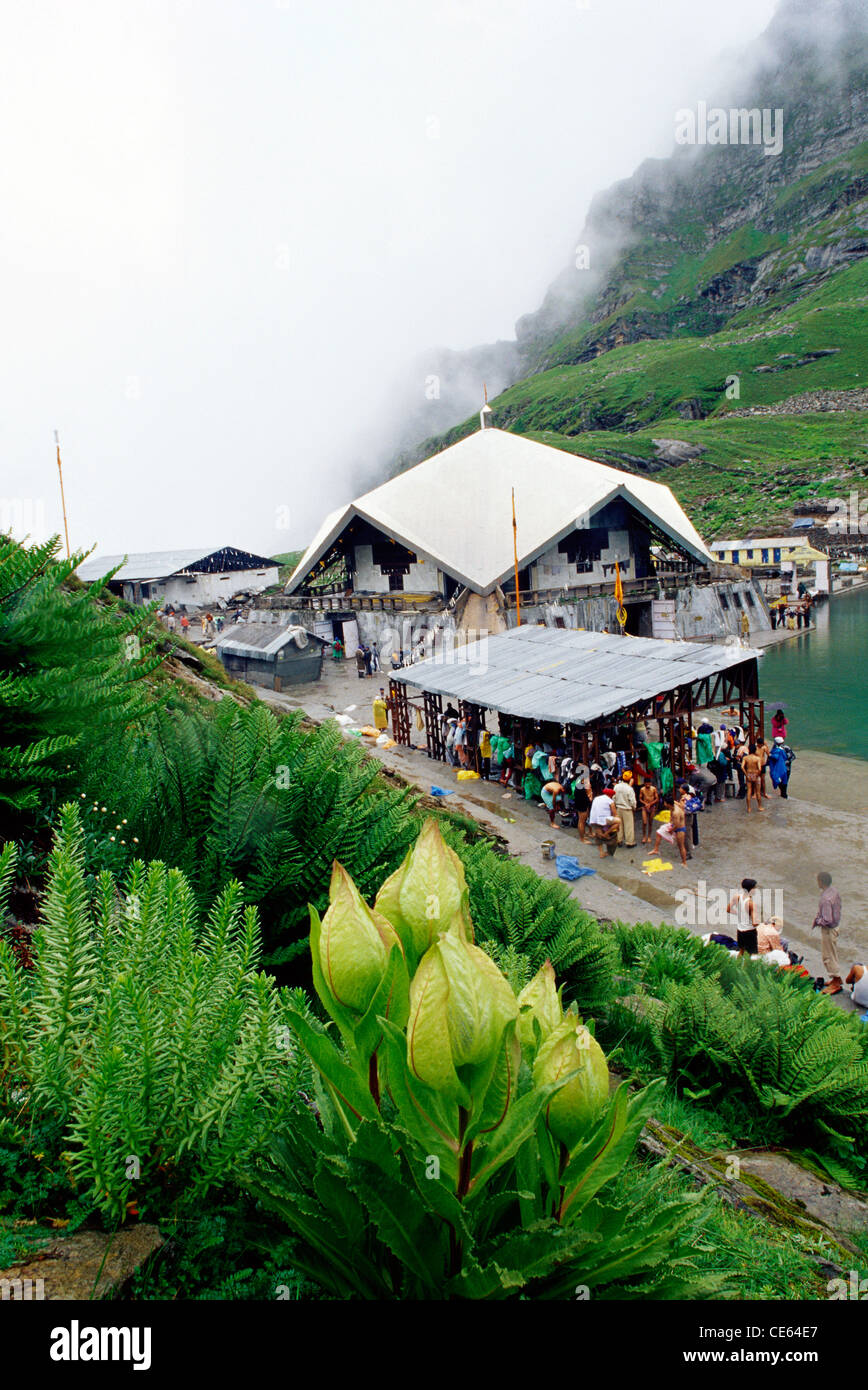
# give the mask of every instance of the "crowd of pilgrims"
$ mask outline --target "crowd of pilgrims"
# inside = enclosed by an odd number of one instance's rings
[[[722,723],[716,728],[706,719],[690,730],[686,741],[687,765],[676,786],[669,745],[652,739],[644,720],[597,735],[598,760],[583,764],[567,747],[565,739],[546,740],[542,732],[517,748],[513,736],[478,727],[449,703],[440,718],[446,761],[455,766],[475,771],[483,780],[495,781],[545,808],[553,827],[558,816],[561,829],[575,827],[582,842],[589,838],[605,842],[609,854],[619,845],[635,846],[636,815],[641,812],[642,842],[660,846],[661,838],[678,846],[682,861],[692,857],[692,848],[700,843],[696,813],[729,795],[747,801],[747,809],[761,811],[770,786],[785,799],[795,754],[786,742],[787,720],[781,709],[772,718],[773,742],[751,742],[742,726]],[[661,827],[655,829],[655,820],[667,806],[672,809]]]

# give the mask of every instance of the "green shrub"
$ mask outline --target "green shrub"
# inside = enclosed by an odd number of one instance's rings
[[[344,871],[336,868],[326,917],[311,912],[311,954],[316,992],[337,1029],[318,1034],[301,1015],[289,1016],[298,1041],[318,1073],[316,1105],[274,1138],[265,1160],[253,1164],[248,1187],[299,1239],[294,1264],[332,1296],[370,1299],[574,1297],[583,1289],[616,1297],[701,1297],[723,1281],[699,1277],[690,1253],[711,1201],[694,1193],[669,1198],[647,1185],[636,1202],[618,1184],[661,1083],[631,1097],[624,1084],[610,1097],[605,1057],[575,1013],[563,1014],[550,963],[542,968],[518,998],[490,958],[474,945],[464,868],[430,821],[399,870],[382,885],[372,911]]]
[[[130,1201],[143,1210],[159,1210],[180,1194],[190,1196],[227,1181],[294,1106],[304,1068],[289,1048],[282,997],[268,977],[257,971],[260,943],[256,910],[243,905],[240,884],[230,882],[202,923],[185,876],[160,864],[134,863],[122,890],[108,872],[99,873],[92,901],[85,880],[81,823],[76,807],[64,806],[52,857],[41,922],[34,941],[35,968],[23,970],[6,942],[0,939],[0,1142],[7,1149],[17,1142],[23,1165],[33,1163],[33,1132],[39,1134],[40,1162],[107,1218],[120,1219]],[[0,875],[7,891],[14,871],[14,849],[10,844],[0,857]]]
[[[369,897],[417,838],[420,826],[415,793],[386,785],[378,764],[354,743],[346,743],[335,724],[306,728],[299,713],[278,717],[259,703],[244,710],[225,700],[211,718],[181,710],[161,714],[105,759],[97,786],[113,806],[121,806],[139,837],[139,852],[182,868],[202,905],[209,902],[232,876],[243,880],[246,900],[260,909],[268,965],[279,965],[306,951],[307,904],[324,909],[333,861],[338,860]],[[585,1011],[596,1012],[611,997],[616,949],[608,934],[580,907],[564,884],[543,879],[530,868],[496,854],[485,839],[472,843],[448,817],[446,834],[465,864],[472,913],[480,939],[511,947],[529,957],[533,972],[549,957],[564,980],[567,996]]]
[[[125,727],[145,714],[151,695],[145,679],[161,662],[147,634],[150,613],[128,614],[98,586],[71,591],[67,582],[82,556],[60,561],[57,537],[40,546],[26,547],[0,534],[0,704],[3,708],[3,732],[0,747],[0,834],[21,829],[12,816],[52,803],[58,791],[79,781],[92,753],[117,738]]]
[[[244,880],[246,901],[259,907],[268,964],[278,964],[306,949],[307,903],[325,904],[333,861],[344,863],[368,893],[394,868],[419,830],[411,792],[385,786],[378,764],[355,745],[344,741],[335,723],[307,729],[297,712],[278,718],[260,703],[244,709],[225,699],[211,718],[184,710],[162,713],[146,728],[137,730],[100,767],[98,785],[114,805],[121,806],[137,833],[143,857],[157,858],[183,870],[201,906],[207,904],[233,877]]]
[[[801,979],[750,960],[739,960],[712,943],[705,945],[682,928],[619,928],[617,934],[623,966],[622,997],[608,1008],[604,1032],[610,1042],[626,1040],[642,1050],[655,1070],[661,1069],[683,1087],[742,1101],[749,1126],[750,1113],[762,1112],[764,1137],[771,1121],[783,1139],[818,1144],[867,1171],[868,1148],[864,1120],[868,1105],[868,1032],[856,1016],[845,1014]]]

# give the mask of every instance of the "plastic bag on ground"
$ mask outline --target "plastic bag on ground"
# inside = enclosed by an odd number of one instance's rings
[[[596,869],[580,866],[577,857],[565,855],[557,855],[556,860],[557,875],[562,879],[569,881],[574,881],[586,875],[594,874]]]

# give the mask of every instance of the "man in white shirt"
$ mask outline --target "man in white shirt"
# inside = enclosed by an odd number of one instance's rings
[[[605,858],[607,850],[606,846],[618,833],[620,825],[620,820],[616,813],[611,797],[605,794],[600,794],[593,799],[588,820],[588,824],[598,844],[600,857]]]

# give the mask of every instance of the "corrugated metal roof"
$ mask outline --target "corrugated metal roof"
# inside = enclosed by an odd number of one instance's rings
[[[329,514],[287,584],[286,591],[293,592],[356,514],[478,593],[489,594],[513,569],[512,490],[515,494],[519,567],[524,568],[611,500],[621,497],[702,563],[714,559],[668,486],[501,429],[486,427],[376,487],[346,507]]]
[[[225,652],[231,655],[258,657],[262,659],[271,659],[291,641],[300,649],[306,648],[311,641],[325,644],[326,640],[298,625],[282,627],[269,623],[246,623],[236,625],[221,635],[214,644],[219,654]]]
[[[557,723],[585,724],[663,692],[709,676],[762,654],[757,650],[736,645],[710,645],[527,625],[460,647],[391,673],[392,678],[423,690],[440,693],[512,715]]]
[[[231,547],[213,547],[209,549],[188,549],[163,552],[147,552],[91,558],[83,562],[76,571],[78,578],[86,584],[100,579],[117,565],[122,565],[114,579],[118,581],[151,581],[164,579],[206,560],[220,551]],[[276,562],[263,557],[251,556],[257,561],[255,568],[277,568]],[[248,552],[238,552],[246,557]]]
[[[88,559],[79,566],[76,572],[79,579],[86,583],[98,580],[117,565],[121,565],[115,580],[153,580],[165,578],[200,560],[210,552],[201,549],[163,552],[144,552],[127,555],[120,554]]]

